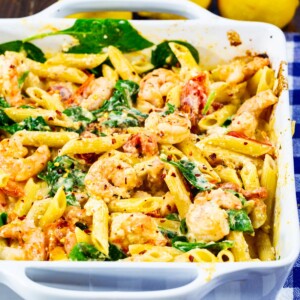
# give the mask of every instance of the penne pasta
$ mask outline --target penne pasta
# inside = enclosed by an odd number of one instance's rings
[[[74,139],[78,139],[79,135],[77,133],[73,132],[55,132],[35,131],[31,131],[23,130],[14,134],[14,137],[19,138],[23,145],[27,146],[31,146],[38,147],[42,145],[46,145],[49,147],[60,148],[64,146],[69,141]]]
[[[272,145],[260,143],[256,141],[251,140],[242,138],[239,138],[227,135],[214,135],[205,138],[200,141],[198,145],[203,145],[204,148],[206,144],[209,145],[221,147],[226,149],[247,155],[251,156],[256,157],[269,153],[273,153],[274,149],[273,149]]]
[[[121,135],[103,137],[89,138],[82,139],[78,140],[71,140],[64,145],[60,151],[60,155],[71,154],[97,153],[101,153],[109,151],[115,149],[117,149],[124,145],[130,135],[126,134],[119,134]]]
[[[108,55],[111,62],[115,69],[122,79],[127,80],[131,80],[135,82],[139,83],[141,79],[132,65],[124,56],[121,51],[119,51],[116,47],[110,46],[108,48]]]
[[[232,246],[231,251],[234,257],[234,260],[239,262],[240,261],[250,261],[251,259],[248,245],[244,237],[243,232],[235,231],[231,231],[227,237],[227,239],[233,241],[234,243],[233,248]]]
[[[183,183],[182,178],[177,169],[172,166],[168,166],[168,170],[165,179],[164,179],[171,193],[174,197],[174,200],[180,216],[181,218],[185,218],[186,215],[188,211],[190,204],[191,204],[190,195]]]
[[[73,68],[82,69],[92,69],[100,65],[107,59],[108,55],[106,54],[87,54],[63,53],[59,53],[47,59],[46,64],[51,65],[61,65]]]
[[[64,106],[60,100],[60,96],[57,94],[50,95],[50,94],[40,88],[36,87],[30,87],[26,89],[26,92],[33,101],[34,101],[40,106],[48,110],[60,111],[61,113],[64,109]]]
[[[54,80],[63,81],[67,81],[75,83],[80,84],[84,83],[87,79],[87,75],[82,71],[76,68],[67,67],[63,65],[52,65],[44,64],[31,60],[27,58],[26,62],[32,72],[42,78],[48,78]]]
[[[267,155],[266,154],[264,161],[262,169],[261,180],[261,185],[266,188],[267,192],[267,197],[265,200],[266,207],[267,209],[267,218],[262,228],[266,233],[269,233],[271,229],[273,220],[273,213],[274,209],[275,195],[277,183],[277,167],[275,162],[271,156]]]
[[[90,198],[88,202],[86,203],[85,207],[88,214],[93,216],[93,225],[92,229],[91,238],[92,242],[99,251],[108,256],[109,251],[108,234],[108,218],[109,212],[106,204],[103,200],[99,200],[94,198]]]
[[[63,186],[61,186],[57,191],[55,195],[50,201],[48,206],[45,212],[39,221],[39,226],[42,227],[55,221],[59,219],[63,214],[67,206],[66,197]]]
[[[149,197],[147,198],[134,198],[126,199],[114,200],[109,203],[108,206],[110,212],[136,212],[149,213],[154,211],[160,209],[163,203],[163,197]]]

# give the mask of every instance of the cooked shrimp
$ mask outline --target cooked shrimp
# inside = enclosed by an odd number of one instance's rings
[[[96,79],[90,82],[90,83],[83,92],[82,95],[82,99],[80,102],[80,106],[89,110],[93,110],[97,109],[102,106],[105,100],[108,100],[112,94],[113,90],[114,84],[113,82],[104,77],[100,77]]]
[[[0,155],[0,159],[1,167],[3,171],[10,175],[10,179],[16,181],[22,181],[26,180],[42,171],[50,158],[50,152],[47,146],[43,145],[38,148],[32,155],[25,158],[16,158],[4,156]]]
[[[17,182],[10,180],[8,180],[8,182],[6,186],[0,189],[0,191],[4,193],[5,195],[13,197],[20,197],[24,196],[24,188],[25,184],[21,182]]]
[[[229,233],[230,229],[229,230],[228,215],[224,209],[241,209],[242,205],[240,199],[229,192],[223,191],[221,188],[216,190],[212,190],[210,193],[201,193],[196,196],[194,200],[194,204],[191,205],[186,216],[186,222],[189,233],[189,238],[192,240],[209,242],[210,241],[217,241],[221,239]]]
[[[129,245],[136,244],[150,244],[158,246],[162,246],[166,245],[167,241],[165,237],[161,233],[158,229],[155,221],[150,217],[141,213],[123,213],[112,218],[111,228],[110,232],[110,242],[119,246],[124,250],[127,251]]]
[[[90,168],[85,178],[85,185],[88,192],[89,193],[94,196],[102,199],[106,201],[110,200],[116,196],[125,198],[130,196],[129,192],[142,184],[142,180],[138,176],[135,170],[132,166],[125,162],[117,158],[112,157],[105,159],[100,159],[93,164]]]
[[[265,66],[270,66],[270,59],[258,56],[252,57],[254,56],[246,56],[244,57],[240,57],[225,65],[223,65],[214,70],[213,71],[213,76],[217,74],[217,80],[221,81],[225,81],[229,83],[240,83],[248,79],[257,72],[257,71]]]
[[[145,123],[145,128],[152,132],[156,136],[158,143],[165,144],[176,144],[181,142],[189,136],[190,134],[191,123],[186,114],[180,112],[176,112],[165,116],[161,114],[156,112],[152,112],[146,120]]]
[[[164,163],[157,157],[155,157],[151,159],[137,164],[135,164],[134,168],[136,171],[138,176],[142,179],[144,183],[144,187],[152,193],[150,194],[157,194],[158,191],[163,191],[163,186],[164,188],[165,183],[163,179]]]
[[[137,108],[144,113],[148,113],[152,110],[159,108],[163,108],[165,104],[166,97],[169,91],[174,87],[180,83],[180,77],[172,71],[165,69],[161,68],[153,71],[149,73],[141,80],[140,85],[140,90],[138,95],[137,104]]]
[[[154,134],[139,133],[134,135],[123,145],[123,148],[125,152],[138,154],[144,156],[153,156],[157,154],[158,154],[158,147],[157,140]]]
[[[259,93],[251,98],[247,100],[241,105],[232,121],[231,125],[228,128],[229,131],[242,132],[247,136],[251,138],[255,137],[255,133],[258,123],[258,118],[262,111],[278,102],[278,99],[272,92],[271,90],[267,90]]]
[[[266,199],[268,195],[267,191],[265,187],[260,187],[253,190],[245,190],[234,183],[226,182],[228,183],[223,183],[218,186],[223,189],[228,189],[233,190],[237,192],[242,193],[245,198],[249,200],[250,199],[256,198],[261,199]]]
[[[86,224],[87,225],[91,225],[92,223],[92,218],[91,216],[87,216],[86,211],[85,209],[82,209],[76,206],[67,206],[63,216],[65,220],[69,223],[74,225],[74,224],[78,222],[82,222]]]
[[[9,139],[3,139],[0,143],[0,155],[3,156],[9,156],[15,158],[21,158],[25,157],[28,153],[28,149],[22,145],[22,141],[21,139],[16,137],[13,137]]]
[[[45,250],[45,237],[43,232],[41,228],[35,227],[30,221],[26,220],[21,221],[17,219],[17,220],[2,226],[0,229],[0,237],[14,239],[18,241],[20,246],[24,249],[25,255],[25,260],[44,260],[46,251]]]
[[[62,218],[60,218],[54,223],[52,223],[48,225],[44,228],[45,234],[45,240],[47,251],[47,253],[49,253],[58,246],[63,246],[67,254],[70,253],[70,252],[77,242],[75,232],[75,226],[71,224]]]
[[[21,92],[22,88],[19,83],[19,79],[24,73],[28,72],[28,66],[24,63],[25,59],[24,54],[6,51],[4,55],[0,55],[0,92],[5,98],[11,106],[18,106],[24,104],[24,100]]]
[[[209,93],[208,86],[208,78],[207,73],[203,72],[198,75],[192,78],[183,86],[180,99],[181,105],[180,110],[188,114],[192,124],[193,131],[196,131],[197,126],[199,120],[201,116],[201,112],[205,105]]]

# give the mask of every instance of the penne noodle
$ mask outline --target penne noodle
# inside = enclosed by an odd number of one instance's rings
[[[205,138],[200,141],[198,145],[203,145],[204,148],[206,144],[207,145],[216,146],[247,155],[251,156],[256,157],[269,153],[273,153],[274,149],[273,149],[272,145],[260,143],[256,141],[242,138],[239,138],[227,135],[214,135]]]
[[[69,141],[74,139],[78,139],[79,135],[77,133],[73,132],[57,132],[31,131],[24,130],[16,132],[13,136],[19,138],[24,146],[31,146],[38,147],[43,145],[47,145],[49,147],[60,148],[64,146]]]
[[[127,199],[113,200],[109,202],[108,207],[110,212],[136,212],[149,213],[154,211],[160,209],[163,203],[163,197],[150,197],[148,198],[133,198]]]
[[[119,134],[119,135],[103,137],[87,138],[76,140],[71,140],[64,145],[60,152],[60,155],[71,154],[97,153],[101,153],[120,148],[128,139],[130,135],[128,134]]]
[[[51,200],[45,212],[39,221],[39,226],[42,227],[51,223],[59,219],[63,214],[67,206],[66,197],[63,186],[61,186],[57,191],[55,195]]]
[[[108,55],[111,62],[117,72],[123,80],[130,80],[139,83],[141,79],[133,66],[122,53],[122,52],[115,47],[109,45],[108,50]]]
[[[69,67],[80,69],[92,69],[100,65],[107,59],[108,55],[106,54],[87,54],[59,53],[49,58],[46,62],[46,64],[51,65],[63,65]]]
[[[87,79],[88,78],[86,74],[82,71],[76,68],[67,67],[63,65],[52,65],[44,64],[31,60],[27,58],[26,62],[32,72],[42,78],[47,78],[52,80],[63,81],[67,81],[75,83],[80,84],[84,83]]]

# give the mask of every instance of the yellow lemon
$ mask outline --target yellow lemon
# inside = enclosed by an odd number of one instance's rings
[[[68,17],[66,18],[99,18],[103,19],[107,18],[118,19],[132,19],[132,13],[130,12],[124,12],[120,11],[114,12],[109,12],[101,11],[99,12],[88,12],[78,13],[66,16]]]
[[[165,13],[159,13],[143,12],[139,12],[139,14],[140,16],[154,19],[184,19],[186,18],[177,15]],[[191,0],[191,1],[204,8],[208,8],[211,2],[211,0]],[[181,0],[184,1],[189,1],[187,0]]]
[[[267,22],[275,25],[281,28],[288,24],[292,19],[294,15],[299,2],[298,0],[233,0],[218,0],[218,5],[221,15],[225,17],[238,20],[257,21]]]

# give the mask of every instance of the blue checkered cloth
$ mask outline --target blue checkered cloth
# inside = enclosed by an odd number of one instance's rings
[[[296,128],[295,133],[293,138],[294,152],[295,177],[296,189],[297,200],[298,206],[298,213],[300,217],[300,34],[286,33],[287,44],[288,64],[289,77],[290,103],[291,107],[292,117],[296,122]],[[278,299],[283,300],[289,300],[291,299],[300,300],[300,255],[297,261],[294,266],[283,288],[280,292]]]

